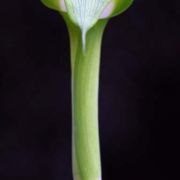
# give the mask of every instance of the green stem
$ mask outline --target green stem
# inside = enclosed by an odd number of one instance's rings
[[[101,45],[101,41],[104,29],[107,21],[103,20],[98,22],[87,34],[86,45],[85,51],[82,46],[81,32],[78,27],[67,23],[70,35],[71,49],[71,57],[72,79],[72,112],[73,116],[72,139],[73,143],[72,144],[73,168],[73,174],[74,180],[101,180],[101,171],[100,154],[99,141],[98,118],[98,97],[99,77],[100,55]]]
[[[104,1],[98,0],[91,4],[86,0],[74,2],[73,0],[41,0],[46,6],[58,11],[64,18],[68,28],[70,36],[71,52],[72,87],[72,113],[73,117],[72,130],[72,142],[73,172],[74,180],[101,180],[101,171],[100,152],[99,141],[98,118],[98,97],[99,79],[100,55],[102,35],[106,24],[109,18],[125,11],[131,4],[134,0],[108,0]],[[108,19],[99,20],[102,14]],[[87,33],[85,31],[92,27]],[[92,23],[97,22],[95,25]],[[79,27],[75,25],[76,23]]]

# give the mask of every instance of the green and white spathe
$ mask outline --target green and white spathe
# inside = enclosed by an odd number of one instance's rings
[[[86,34],[89,29],[100,19],[109,18],[111,17],[119,14],[126,10],[131,4],[134,0],[41,0],[44,4],[50,8],[58,11],[62,13],[62,12],[66,12],[68,15],[71,21],[77,25],[81,29],[83,46],[85,46],[86,38]]]

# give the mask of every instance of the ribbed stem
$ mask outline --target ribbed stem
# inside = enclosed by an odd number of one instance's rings
[[[101,178],[100,148],[99,147],[98,109],[98,98],[99,76],[100,57],[101,41],[106,21],[100,21],[87,33],[86,48],[85,50],[83,49],[80,30],[76,27],[68,26],[70,35],[71,45],[71,54],[72,76],[72,111],[73,116],[72,139],[73,172],[74,180],[100,180]]]

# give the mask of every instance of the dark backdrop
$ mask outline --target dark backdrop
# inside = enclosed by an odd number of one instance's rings
[[[105,32],[102,50],[102,56],[100,86],[100,129],[103,175],[103,180],[130,180],[134,179],[143,180],[177,179],[178,166],[176,164],[178,156],[178,122],[180,118],[180,46],[179,42],[180,24],[180,4],[178,0],[135,0],[134,5],[124,14],[111,20]],[[9,0],[0,2],[0,179],[21,179],[68,180],[72,179],[71,170],[71,111],[69,47],[67,30],[61,17],[55,12],[48,9],[41,4],[39,0]]]

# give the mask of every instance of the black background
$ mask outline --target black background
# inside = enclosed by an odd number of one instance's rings
[[[135,0],[134,4],[126,13],[111,20],[106,29],[103,41],[100,86],[100,129],[103,175],[103,180],[130,180],[134,179],[145,180],[177,179],[178,164],[178,122],[180,118],[180,50],[179,38],[180,28],[180,4],[178,0]],[[69,46],[67,30],[61,17],[55,12],[48,9],[41,4],[39,0],[9,0],[0,2],[0,179],[21,179],[68,180],[72,179],[71,170],[71,110]]]

